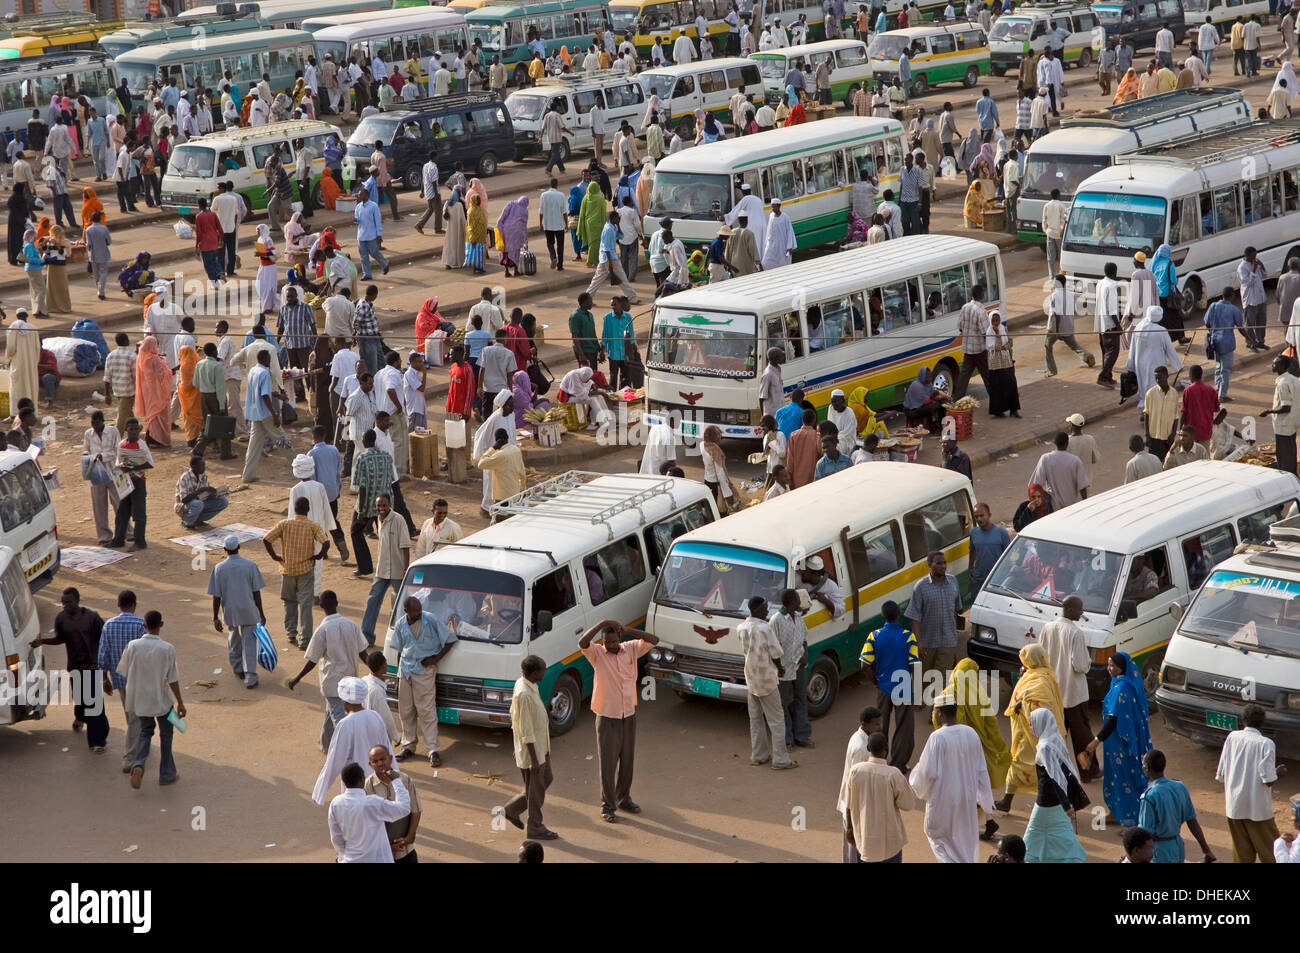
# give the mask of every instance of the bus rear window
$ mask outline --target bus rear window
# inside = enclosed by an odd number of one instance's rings
[[[5,532],[11,531],[33,519],[37,514],[50,505],[50,498],[40,471],[34,462],[26,461],[0,476],[0,524]]]

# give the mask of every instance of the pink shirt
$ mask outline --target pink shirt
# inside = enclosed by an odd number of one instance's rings
[[[637,699],[637,660],[652,648],[652,644],[644,640],[635,639],[622,642],[617,653],[610,653],[601,645],[594,642],[581,652],[592,664],[594,671],[593,693],[591,699],[591,709],[595,715],[612,718],[624,718],[635,714]]]

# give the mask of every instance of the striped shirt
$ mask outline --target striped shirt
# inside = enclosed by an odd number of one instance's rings
[[[136,355],[131,347],[117,347],[105,358],[104,377],[105,383],[111,386],[115,398],[134,394],[135,381]]]
[[[373,306],[368,298],[363,298],[356,303],[353,318],[353,333],[356,338],[371,337],[378,337],[380,332],[377,320],[374,314]]]
[[[363,518],[369,518],[377,515],[375,502],[378,495],[391,493],[392,489],[393,465],[391,456],[387,453],[371,447],[358,455],[354,463],[352,478],[352,485],[357,491],[356,513]]]
[[[277,333],[283,346],[287,349],[309,349],[315,344],[317,333],[313,309],[304,302],[300,301],[294,305],[286,304],[282,306],[277,323]]]
[[[98,669],[109,673],[114,690],[125,691],[127,679],[118,673],[118,665],[128,643],[144,635],[145,628],[143,619],[131,613],[124,612],[104,622],[100,637],[97,662]]]
[[[960,591],[953,576],[945,575],[941,582],[936,582],[928,575],[916,584],[906,611],[906,617],[916,623],[920,646],[926,650],[957,646],[956,617],[962,610]]]

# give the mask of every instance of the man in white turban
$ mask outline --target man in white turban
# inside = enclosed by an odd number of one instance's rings
[[[1163,308],[1154,305],[1147,308],[1145,318],[1134,327],[1126,369],[1137,376],[1138,410],[1142,411],[1145,406],[1145,395],[1155,384],[1155,369],[1162,365],[1172,373],[1181,370],[1183,365],[1170,339],[1168,331],[1163,327]]]
[[[836,425],[838,436],[838,449],[841,454],[850,455],[856,447],[857,441],[857,419],[855,414],[846,402],[844,391],[839,388],[832,391],[830,404],[827,410],[827,420]]]
[[[307,518],[318,525],[328,533],[333,534],[337,528],[337,524],[329,504],[328,495],[322,483],[315,479],[315,460],[306,454],[299,454],[293,460],[291,466],[293,474],[300,481],[291,489],[288,506],[288,515],[292,517],[296,500],[300,498],[308,499],[310,508]],[[316,560],[314,564],[314,601],[318,606],[322,587],[322,560]]]
[[[568,402],[583,404],[587,407],[588,430],[592,430],[598,427],[598,419],[609,411],[600,395],[602,391],[591,383],[594,376],[593,368],[583,366],[569,372],[561,379],[560,390],[564,392]]]
[[[742,197],[725,216],[725,223],[734,228],[738,226],[740,217],[747,217],[746,228],[754,235],[756,246],[761,256],[765,243],[767,213],[762,200],[753,194],[751,187],[747,182],[740,186]]]
[[[512,390],[502,389],[493,398],[493,412],[475,432],[472,450],[472,459],[475,464],[494,446],[495,434],[498,429],[505,429],[510,444],[517,444],[517,436],[514,418],[514,407]],[[484,516],[489,516],[493,500],[491,488],[491,472],[485,469],[482,473],[483,483],[483,493],[481,507]]]
[[[343,768],[348,764],[354,762],[367,768],[368,773],[374,773],[369,767],[369,750],[378,744],[393,753],[383,719],[378,713],[364,708],[367,691],[366,683],[361,679],[349,675],[338,682],[338,694],[346,714],[337,724],[330,742],[326,761],[316,781],[313,792],[313,800],[322,807],[326,802],[331,785],[339,778]]]
[[[797,247],[797,241],[790,217],[782,212],[780,199],[772,199],[772,211],[767,220],[762,251],[762,269],[768,270],[790,264],[792,260],[792,253]]]

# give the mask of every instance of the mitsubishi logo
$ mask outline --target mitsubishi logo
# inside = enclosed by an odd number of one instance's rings
[[[1031,627],[1027,632],[1025,637],[1029,640],[1036,640],[1036,636],[1033,628]]]

